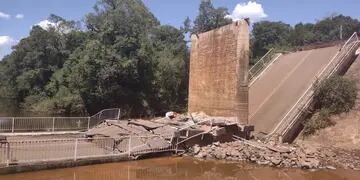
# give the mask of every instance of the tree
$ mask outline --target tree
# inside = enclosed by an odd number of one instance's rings
[[[192,24],[191,24],[192,22],[190,18],[188,17],[184,20],[183,25],[180,29],[183,33],[188,33],[192,31]]]
[[[274,47],[288,46],[289,42],[288,40],[289,38],[290,33],[292,29],[290,25],[282,22],[281,22],[260,21],[262,22],[255,23],[253,26],[252,35],[253,40],[253,45],[252,49],[253,51],[253,56],[255,57],[264,55],[268,50]]]
[[[290,49],[290,50],[295,47],[304,46],[314,43],[323,43],[331,41],[340,40],[340,30],[342,29],[343,40],[347,39],[355,32],[359,32],[360,26],[360,22],[356,19],[352,18],[348,16],[338,15],[334,15],[323,19],[319,21],[314,24],[310,23],[302,24],[304,23],[299,23],[292,27],[289,25],[282,22],[276,22],[264,21],[256,23],[253,26],[251,43],[252,45],[253,57],[256,58],[260,57],[266,53],[270,48],[285,49],[285,50]]]
[[[140,114],[149,115],[160,113],[170,110],[184,110],[186,105],[188,70],[188,52],[182,31],[170,26],[161,26],[159,22],[150,11],[146,8],[141,0],[99,0],[95,7],[94,12],[88,14],[85,19],[86,31],[82,31],[78,23],[74,21],[68,21],[56,15],[50,15],[49,20],[56,25],[44,29],[38,26],[33,27],[29,37],[22,39],[11,54],[0,63],[0,107],[7,107],[13,106],[21,111],[41,114],[76,115],[94,114],[104,108],[119,107],[130,115]]]
[[[29,37],[22,40],[13,48],[15,48],[14,52],[5,59],[7,66],[5,73],[8,79],[13,82],[8,85],[16,95],[16,107],[21,105],[25,108],[29,108],[25,101],[31,99],[32,103],[40,99],[39,95],[44,96],[44,88],[53,73],[62,66],[64,59],[67,54],[62,51],[64,48],[60,36],[52,31],[47,31],[37,26],[32,29]],[[27,98],[30,96],[35,98]]]
[[[6,91],[8,93],[1,93],[2,99],[6,99],[9,101],[0,101],[1,105],[13,107],[13,109],[20,109],[34,113],[34,106],[47,98],[49,94],[45,88],[54,73],[58,70],[62,68],[64,63],[67,58],[78,45],[81,44],[85,37],[82,32],[79,31],[75,32],[68,26],[66,35],[58,30],[57,27],[46,29],[44,29],[38,26],[34,26],[31,31],[29,37],[22,39],[14,48],[13,52],[8,56],[4,58],[2,65],[4,69],[2,78],[0,81],[2,91]]]
[[[304,23],[299,23],[297,24],[296,24],[290,34],[289,40],[293,46],[302,46],[316,42],[316,36],[314,32],[313,33],[314,26],[315,25],[310,23],[302,24]]]
[[[194,22],[194,26],[192,30],[192,33],[200,33],[212,30],[225,25],[229,24],[233,21],[232,20],[224,17],[229,14],[226,8],[223,7],[215,8],[214,7],[211,1],[212,0],[202,0],[199,7],[199,13]]]
[[[340,38],[340,26],[342,26],[343,33],[343,37],[344,39],[348,38],[355,32],[359,32],[360,26],[360,22],[356,19],[354,19],[348,16],[338,15],[334,16],[331,16],[317,22],[314,27],[314,32],[317,38],[317,41],[327,42],[328,41],[339,40]]]
[[[64,84],[71,94],[78,94],[81,98],[85,108],[92,114],[104,108],[113,107],[121,107],[124,111],[131,115],[138,114],[143,114],[148,115],[165,111],[175,107],[174,103],[184,105],[184,92],[187,92],[186,57],[186,46],[182,32],[175,28],[168,26],[160,26],[157,19],[148,11],[141,1],[120,0],[116,1],[99,1],[95,8],[95,12],[87,15],[86,21],[89,28],[89,39],[81,46],[74,51],[64,66],[62,75],[53,79],[52,84]]]
[[[330,113],[334,113],[339,114],[337,113],[347,112],[354,106],[357,94],[357,90],[356,83],[353,81],[340,76],[335,75],[331,77],[316,85],[314,93],[314,99],[317,104],[317,109],[327,109]]]
[[[188,64],[187,49],[182,32],[175,28],[170,26],[161,26],[154,29],[151,33],[152,35],[151,42],[153,42],[155,67],[154,70],[154,84],[156,88],[155,97],[157,97],[154,102],[158,102],[155,107],[158,107],[157,112],[164,112],[168,111],[173,110],[181,111],[184,106],[186,106],[186,102],[188,85]]]

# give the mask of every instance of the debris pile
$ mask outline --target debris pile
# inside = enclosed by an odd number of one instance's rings
[[[108,120],[94,128],[93,128],[86,132],[86,137],[108,137],[114,139],[116,142],[117,148],[124,153],[129,147],[129,141],[131,150],[136,151],[145,151],[151,149],[163,149],[175,145],[179,145],[180,147],[185,149],[195,144],[209,144],[216,141],[220,141],[225,142],[229,136],[235,135],[246,138],[250,137],[250,134],[253,130],[253,126],[238,125],[235,118],[215,117],[208,116],[204,113],[182,114],[178,114],[174,112],[168,112],[165,117],[148,120],[139,119],[119,120]]]
[[[314,169],[323,168],[332,169],[336,169],[336,167],[344,168],[348,168],[356,170],[360,170],[360,158],[359,154],[350,153],[345,151],[338,152],[334,149],[329,149],[310,147],[301,147],[296,145],[264,143],[257,141],[237,140],[233,142],[223,143],[216,142],[210,145],[201,147],[197,145],[192,147],[188,154],[197,158],[206,159],[214,159],[234,161],[247,161],[262,165],[274,166],[275,167]]]
[[[201,147],[196,145],[192,148],[192,152],[194,156],[198,158],[211,159],[219,159],[235,161],[247,161],[254,162],[261,165],[267,165],[279,167],[290,167],[313,168],[318,168],[320,165],[320,161],[316,157],[313,152],[307,152],[299,148],[297,148],[287,145],[283,145],[273,146],[254,141],[245,141],[237,140],[237,141],[225,143],[221,143],[217,142],[207,146]]]
[[[334,166],[336,167],[353,169],[354,170],[360,170],[360,152],[357,150],[348,150],[331,147],[319,147],[317,153],[317,155],[320,159],[323,164],[331,165],[330,167]]]

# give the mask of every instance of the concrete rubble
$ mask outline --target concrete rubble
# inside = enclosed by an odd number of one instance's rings
[[[232,142],[222,143],[216,142],[206,146],[201,147],[198,145],[194,145],[187,154],[188,155],[203,159],[213,159],[235,161],[249,161],[261,165],[265,165],[277,167],[291,168],[320,169],[324,168],[329,169],[344,168],[349,169],[360,170],[360,160],[359,156],[348,152],[338,152],[334,149],[309,147],[302,147],[295,145],[284,144],[264,143],[260,141],[250,140],[252,141],[244,140],[237,140]]]
[[[308,147],[278,143],[275,139],[265,142],[258,140],[250,140],[250,134],[253,130],[253,126],[244,126],[238,125],[234,119],[221,117],[210,117],[203,113],[185,114],[180,114],[173,113],[163,118],[156,118],[149,120],[138,119],[120,120],[109,120],[86,132],[86,137],[108,137],[115,140],[115,149],[120,152],[127,152],[129,148],[129,136],[131,136],[130,152],[147,152],[153,149],[165,149],[178,144],[179,149],[186,151],[188,155],[204,159],[217,159],[235,161],[248,161],[263,165],[288,168],[291,167],[311,169],[323,168],[334,169],[339,167],[343,168],[360,169],[360,154],[354,155],[355,152],[342,151],[337,149],[314,147]]]
[[[153,149],[164,149],[176,145],[181,149],[185,150],[195,144],[209,144],[215,141],[229,141],[229,135],[236,135],[245,138],[249,138],[250,134],[253,130],[253,126],[246,126],[238,125],[234,119],[221,117],[210,117],[203,113],[183,114],[172,113],[168,114],[162,118],[156,118],[149,120],[138,119],[120,120],[109,120],[86,132],[86,137],[106,137],[114,139],[116,142],[116,149],[121,152],[126,152],[129,148],[129,140],[131,151],[145,151]],[[131,140],[128,139],[131,135]]]

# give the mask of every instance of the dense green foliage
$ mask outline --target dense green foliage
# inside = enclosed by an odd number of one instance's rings
[[[342,30],[342,41],[348,38],[355,32],[360,32],[360,24],[359,20],[352,18],[348,16],[338,15],[333,15],[333,16],[325,18],[313,24],[309,23],[303,24],[304,23],[299,23],[292,27],[288,24],[282,22],[278,22],[262,21],[254,24],[253,26],[251,43],[252,45],[253,57],[258,57],[264,55],[269,49],[274,48],[285,51],[294,49],[298,47],[315,43],[321,43],[333,41],[340,40],[341,28]]]
[[[92,13],[87,14],[82,23],[67,20],[52,14],[49,19],[57,26],[44,29],[38,26],[33,27],[29,36],[23,39],[13,48],[13,52],[0,61],[0,111],[18,115],[22,113],[29,113],[47,115],[77,115],[92,114],[104,108],[119,107],[129,115],[152,115],[165,112],[169,110],[180,111],[186,110],[188,86],[189,52],[184,35],[188,33],[195,34],[208,31],[230,23],[230,19],[225,18],[228,13],[227,9],[222,7],[215,8],[210,0],[204,0],[200,2],[199,13],[193,22],[188,18],[184,21],[184,27],[178,29],[171,26],[161,25],[157,18],[147,9],[141,0],[98,0]],[[348,37],[355,31],[360,30],[360,25],[359,21],[350,17],[339,15],[323,19],[314,24],[298,24],[293,27],[285,23],[264,21],[255,23],[252,28],[251,48],[255,59],[261,56],[271,48],[287,50],[296,47],[318,42],[325,42],[339,39],[339,26],[342,25],[344,39]]]
[[[330,113],[338,113],[347,112],[354,106],[357,94],[357,90],[356,83],[352,80],[350,80],[344,77],[335,75],[331,77],[316,85],[314,93],[314,99],[317,104],[317,109],[328,109]]]
[[[355,104],[357,94],[357,90],[356,83],[353,81],[345,78],[341,76],[336,75],[325,80],[320,83],[316,84],[314,92],[314,101],[316,102],[315,107],[315,112],[312,117],[304,122],[304,135],[309,135],[315,133],[319,129],[325,128],[334,124],[330,119],[330,115],[337,114],[350,111]]]
[[[319,43],[324,43],[339,40],[345,40],[351,36],[355,32],[360,32],[360,24],[359,20],[343,15],[332,15],[332,16],[325,18],[314,23],[299,23],[293,26],[290,25],[283,22],[279,22],[263,21],[257,22],[252,25],[251,40],[251,66],[268,51],[272,48],[276,49],[278,51],[291,51],[303,46]],[[212,30],[232,22],[230,19],[224,17],[229,14],[227,9],[223,7],[215,8],[210,0],[202,0],[199,7],[199,13],[193,22],[188,18],[185,19],[182,29],[183,32],[189,32],[192,34],[196,34]]]
[[[252,42],[252,53],[253,53],[255,57],[259,55],[263,55],[270,49],[275,47],[276,46],[288,46],[289,32],[291,32],[291,26],[287,24],[281,22],[277,22],[261,21],[263,22],[255,23],[253,26],[252,35],[253,37]]]
[[[320,109],[320,110],[314,113],[311,118],[307,119],[304,123],[304,127],[303,132],[302,132],[304,136],[308,136],[313,134],[318,130],[331,126],[335,124],[330,118],[330,112],[326,109]]]
[[[77,28],[75,22],[67,21],[54,15],[48,19],[60,25],[46,30],[37,26],[32,29],[29,37],[22,39],[20,43],[14,47],[14,51],[1,62],[0,97],[0,103],[2,107],[7,107],[11,110],[42,114],[60,114],[65,115],[94,113],[104,108],[113,107],[120,107],[130,115],[162,113],[169,110],[183,110],[187,95],[188,53],[183,33],[179,30],[170,26],[162,26],[159,22],[145,6],[141,0],[99,0],[95,7],[95,11],[87,15],[85,19],[86,30],[81,31]]]
[[[195,20],[193,26],[192,26],[190,18],[186,18],[184,22],[184,26],[183,28],[184,32],[189,32],[192,34],[198,34],[200,33],[209,31],[225,25],[229,24],[233,21],[232,20],[224,17],[229,14],[227,8],[221,7],[215,8],[212,3],[211,0],[202,0],[199,6],[199,13]]]

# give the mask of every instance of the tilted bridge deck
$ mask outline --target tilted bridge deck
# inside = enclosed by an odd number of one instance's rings
[[[334,68],[329,66],[333,61],[337,61],[338,56],[349,51],[353,52],[355,48],[359,47],[359,42],[351,42],[349,46],[352,49],[342,49],[346,46],[336,46],[297,52],[284,55],[281,56],[267,68],[257,80],[249,88],[249,123],[255,125],[255,131],[267,134],[272,134],[279,126],[290,111],[294,111],[294,107],[300,100],[305,92],[307,92],[319,75],[323,73],[324,70]]]

